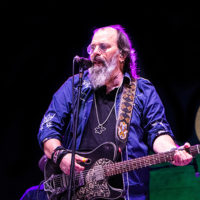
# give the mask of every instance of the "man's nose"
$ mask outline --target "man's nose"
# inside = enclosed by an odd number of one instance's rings
[[[97,45],[94,50],[93,53],[94,56],[102,54],[101,53],[99,46]]]

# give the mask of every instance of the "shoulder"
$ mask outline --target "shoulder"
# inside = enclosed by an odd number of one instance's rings
[[[147,79],[141,77],[137,79],[137,87],[138,91],[143,92],[152,92],[150,91],[155,90],[155,88],[153,84]]]
[[[147,79],[143,78],[139,78],[137,82],[137,84],[136,97],[137,97],[139,101],[141,101],[146,105],[161,105],[162,103],[158,93],[156,90],[155,86]]]
[[[151,84],[152,85],[151,81],[145,78],[141,77],[140,76],[137,80],[137,83],[140,85],[147,85]]]
[[[146,104],[145,102],[149,102],[153,103],[160,102],[160,98],[153,84],[148,79],[142,78],[138,78],[137,83],[136,95],[136,99],[137,99],[141,102],[145,103]]]

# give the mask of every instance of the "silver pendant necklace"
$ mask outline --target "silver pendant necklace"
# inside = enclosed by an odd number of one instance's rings
[[[96,97],[94,93],[94,98],[96,113],[98,125],[94,130],[95,130],[95,133],[100,134],[102,134],[103,131],[106,131],[106,129],[103,125],[106,123],[110,116],[115,106],[115,103],[114,103],[112,108],[111,108],[110,112],[107,117],[105,121],[101,123],[100,124],[99,117],[97,108]]]

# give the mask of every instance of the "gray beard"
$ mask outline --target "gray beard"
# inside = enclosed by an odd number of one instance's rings
[[[94,67],[89,68],[89,79],[91,83],[93,88],[96,89],[97,89],[105,85],[106,81],[107,81],[111,78],[112,74],[112,72],[115,70],[117,63],[116,55],[113,56],[113,58],[110,63],[105,62],[101,65],[96,67],[92,66]]]

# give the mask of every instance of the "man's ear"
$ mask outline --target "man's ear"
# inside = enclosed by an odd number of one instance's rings
[[[124,62],[127,56],[126,54],[121,51],[120,50],[120,55],[119,60],[122,64]]]

